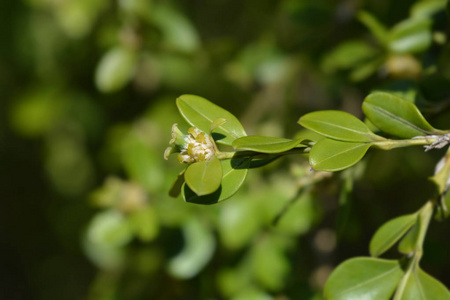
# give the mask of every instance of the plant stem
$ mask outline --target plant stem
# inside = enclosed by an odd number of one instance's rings
[[[373,142],[373,147],[378,148],[384,150],[390,150],[396,148],[412,146],[421,145],[429,145],[436,141],[438,137],[426,137],[421,138],[408,139],[402,140],[389,140]]]
[[[408,282],[410,277],[415,271],[418,265],[423,254],[423,245],[425,238],[426,233],[428,229],[431,219],[433,211],[433,201],[428,201],[419,211],[418,219],[416,225],[419,226],[419,233],[418,237],[416,241],[415,248],[412,256],[409,260],[404,274],[401,279],[396,290],[393,300],[401,300],[405,291]]]

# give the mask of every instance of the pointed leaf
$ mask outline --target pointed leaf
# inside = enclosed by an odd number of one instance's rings
[[[258,136],[245,136],[247,137],[242,137],[233,141],[233,147],[238,150],[249,150],[262,153],[278,153],[287,151],[299,145],[302,139],[296,140],[274,137]],[[306,145],[301,145],[302,147],[306,147]]]
[[[313,169],[323,171],[339,171],[351,167],[363,158],[365,154],[372,144],[368,143],[358,143],[344,142],[328,139],[326,138],[316,143],[311,150],[309,158],[310,163]]]
[[[389,34],[389,46],[390,50],[396,53],[415,53],[420,52],[426,50],[430,46],[432,41],[431,24],[431,20],[427,18],[415,18],[411,19],[408,19],[400,23],[393,27]]]
[[[233,140],[246,135],[247,134],[237,118],[229,112],[222,108],[201,97],[193,95],[183,95],[177,99],[177,105],[180,112],[187,122],[205,132],[209,132],[211,126],[215,120],[223,118],[227,120],[227,122],[217,127],[212,137],[219,143],[231,146]]]
[[[450,300],[450,293],[448,289],[440,282],[422,270],[420,268],[414,272],[410,274],[401,298],[398,299],[405,300]]]
[[[417,214],[411,214],[409,215],[401,216],[391,220],[381,226],[377,231],[373,237],[370,243],[370,252],[372,256],[379,256],[393,246],[399,239],[403,237],[406,232],[413,226],[417,219]]]
[[[401,138],[411,138],[417,136],[425,135],[439,132],[430,125],[422,115],[418,109],[413,103],[409,101],[389,93],[383,92],[375,92],[366,97],[363,104],[362,109],[369,120],[377,127],[384,132],[394,135]]]
[[[218,189],[221,183],[222,177],[222,165],[217,157],[213,156],[211,159],[204,161],[197,162],[190,165],[187,169],[185,173],[185,180],[190,189],[198,195],[201,196],[213,193]]]
[[[234,195],[239,189],[242,185],[245,180],[251,160],[247,159],[233,158],[234,159],[225,160],[221,161],[223,173],[222,182],[220,186],[214,193],[207,195],[203,196],[199,196],[192,191],[189,186],[185,184],[182,190],[183,197],[187,203],[188,202],[199,204],[214,204],[227,199]]]
[[[398,245],[398,251],[403,254],[408,255],[409,255],[415,251],[416,246],[420,231],[420,218],[416,218],[416,222],[402,239]]]
[[[316,132],[330,138],[343,141],[358,142],[370,142],[376,140],[383,140],[383,138],[378,136],[371,132],[363,122],[354,116],[346,112],[329,110],[330,111],[320,111],[309,113],[301,117],[299,121],[299,124],[308,129]]]
[[[337,267],[330,276],[325,286],[325,299],[330,300],[385,300],[390,299],[403,273],[399,264],[397,261],[376,259],[372,258],[364,258],[354,258],[346,261]]]

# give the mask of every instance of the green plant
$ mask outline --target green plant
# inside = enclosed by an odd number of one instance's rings
[[[262,166],[282,156],[295,154],[308,155],[311,167],[317,171],[340,171],[351,167],[360,161],[370,148],[388,151],[399,147],[424,146],[426,151],[443,148],[450,144],[450,131],[433,128],[424,117],[414,103],[390,93],[374,91],[363,102],[362,108],[367,118],[365,123],[349,113],[338,111],[320,111],[307,114],[300,118],[299,125],[318,134],[318,138],[314,139],[298,136],[294,139],[260,136],[248,136],[236,117],[205,99],[197,96],[185,95],[177,98],[177,106],[184,119],[192,126],[184,136],[175,124],[172,130],[171,146],[166,150],[165,157],[177,151],[180,163],[188,163],[186,170],[181,172],[170,193],[175,196],[181,192],[185,201],[200,204],[213,204],[229,198],[241,187],[249,169]],[[450,292],[438,281],[423,271],[419,265],[423,252],[423,245],[428,227],[434,213],[437,218],[446,218],[449,214],[447,208],[450,204],[450,151],[447,152],[436,167],[435,175],[430,178],[436,187],[436,192],[417,212],[398,217],[384,224],[374,235],[370,244],[371,258],[353,258],[343,263],[332,273],[325,287],[325,299],[390,299],[394,294],[393,299],[450,299]],[[387,260],[378,258],[397,243],[399,252],[404,255],[399,260]],[[221,151],[217,144],[232,146],[233,150]]]

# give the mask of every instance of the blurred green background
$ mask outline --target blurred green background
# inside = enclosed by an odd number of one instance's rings
[[[300,129],[298,117],[313,110],[340,109],[362,117],[360,106],[365,96],[374,89],[392,90],[418,103],[436,127],[449,129],[450,65],[449,33],[444,1],[330,0],[28,0],[2,0],[0,6],[0,164],[1,188],[0,233],[0,299],[83,299],[92,300],[165,299],[246,299],[321,299],[322,286],[333,268],[348,257],[368,255],[368,242],[375,229],[390,218],[417,210],[433,192],[427,179],[443,151],[425,154],[421,148],[369,153],[367,158],[351,170],[333,175],[311,172],[305,157],[289,157],[260,169],[251,170],[244,187],[231,199],[216,206],[196,206],[168,196],[168,190],[182,166],[173,158],[165,162],[162,155],[169,141],[172,123],[182,123],[174,102],[180,94],[199,94],[238,116],[248,133],[292,138]],[[450,286],[448,222],[432,223],[425,247],[423,269]],[[412,34],[418,42],[411,47],[382,45],[370,27],[372,15],[389,29],[402,21],[414,19]],[[393,36],[410,34],[399,28]],[[415,23],[418,17],[427,19],[426,24]]]

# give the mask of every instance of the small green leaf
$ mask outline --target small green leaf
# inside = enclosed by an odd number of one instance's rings
[[[426,135],[439,132],[430,125],[422,115],[418,109],[412,102],[389,93],[383,92],[374,92],[365,98],[362,108],[368,119],[377,127],[384,132],[394,135],[401,138],[411,138],[417,136]]]
[[[231,146],[234,139],[247,135],[244,129],[237,118],[229,112],[205,99],[201,97],[193,95],[182,95],[177,100],[177,105],[180,112],[187,122],[205,132],[209,132],[211,126],[215,120],[223,118],[227,120],[227,122],[217,127],[212,137],[219,143]]]
[[[364,258],[360,257],[351,259],[344,262],[335,269],[327,281],[324,292],[326,300],[349,300],[353,299],[376,300],[389,300],[394,291],[403,274],[401,267],[397,261],[371,258]]]
[[[416,218],[416,222],[402,239],[398,245],[398,251],[403,254],[408,255],[409,255],[415,251],[416,246],[420,231],[420,218]]]
[[[221,161],[223,173],[222,182],[219,188],[214,193],[203,196],[199,196],[192,191],[186,183],[182,189],[182,195],[186,202],[201,204],[214,204],[227,199],[234,195],[242,185],[247,175],[251,160],[249,159],[234,158]]]
[[[358,20],[362,23],[370,30],[372,34],[378,41],[381,45],[385,45],[387,42],[387,37],[388,33],[386,27],[377,20],[374,16],[369,13],[365,11],[361,11],[357,14]]]
[[[440,282],[419,268],[412,272],[409,276],[408,280],[402,294],[401,300],[450,300],[450,293],[448,289]]]
[[[190,165],[187,169],[185,173],[185,180],[190,189],[194,192],[199,196],[207,195],[212,193],[216,191],[219,187],[221,183],[222,177],[222,165],[217,157],[213,156],[211,159],[204,161],[197,162]]]
[[[441,195],[445,194],[445,193],[449,187],[450,183],[450,157],[446,156],[445,155],[437,165],[438,166],[435,171],[435,175],[431,177],[429,177],[430,181],[434,183],[438,191],[439,195]]]
[[[409,215],[401,216],[391,220],[384,224],[377,230],[370,243],[370,252],[372,256],[379,256],[393,246],[400,238],[404,236],[407,231],[413,226],[417,219],[417,214],[411,214]]]
[[[232,145],[235,149],[240,150],[248,150],[263,153],[277,153],[284,152],[290,150],[299,145],[302,139],[296,140],[274,137],[258,136],[246,136],[235,140]],[[302,147],[306,147],[306,145],[302,145]]]
[[[330,138],[343,141],[356,142],[370,142],[378,140],[383,140],[385,139],[372,133],[364,123],[354,116],[346,112],[329,110],[330,111],[320,111],[309,113],[301,117],[299,121],[299,124],[308,129],[316,132]]]
[[[313,169],[323,171],[339,171],[351,167],[363,158],[365,154],[372,144],[368,143],[358,143],[344,142],[328,139],[326,138],[316,143],[311,150],[309,158],[310,163]]]
[[[389,46],[390,50],[396,53],[414,53],[421,52],[425,50],[431,45],[432,41],[431,24],[431,20],[426,18],[411,18],[413,19],[408,19],[400,23],[393,27],[389,34]]]

